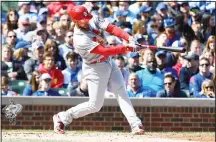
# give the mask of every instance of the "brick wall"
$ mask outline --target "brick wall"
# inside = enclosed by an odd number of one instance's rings
[[[206,131],[204,132],[211,131],[211,132],[215,131],[215,107],[190,107],[156,106],[149,107],[143,106],[135,106],[135,110],[137,114],[141,119],[144,125],[146,131]],[[68,126],[67,130],[93,130],[108,131],[117,130],[130,131],[130,128],[125,117],[123,115],[119,107],[117,106],[105,106],[97,113],[91,114],[82,118],[77,119],[73,121],[71,125]],[[43,129],[52,130],[53,128],[52,118],[53,114],[71,107],[68,105],[24,105],[23,111],[17,117],[17,124],[14,126],[10,125],[8,121],[2,116],[2,129]]]

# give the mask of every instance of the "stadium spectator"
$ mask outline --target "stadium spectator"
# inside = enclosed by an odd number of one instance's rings
[[[30,1],[19,1],[18,4],[19,8],[18,15],[19,13],[19,17],[28,17],[29,18],[29,22],[32,23],[36,23],[37,17],[37,13],[33,12],[30,12]]]
[[[167,5],[163,2],[160,2],[157,6],[156,8],[156,12],[164,19],[168,17],[168,9]]]
[[[200,93],[199,91],[200,98],[215,98],[215,85],[213,81],[211,80],[205,79],[207,80],[204,80],[202,84],[202,89]]]
[[[209,37],[206,43],[206,45],[204,51],[210,51],[215,52],[216,47],[215,44],[215,35],[213,35]]]
[[[163,46],[167,46],[168,41],[168,37],[167,33],[163,32],[159,34],[156,38],[156,45],[159,47]]]
[[[18,22],[19,16],[17,11],[13,9],[10,9],[7,13],[7,22],[8,30],[16,30],[18,27]]]
[[[48,33],[49,37],[54,38],[55,36],[55,31],[53,27],[54,19],[50,17],[48,17],[47,21],[47,25],[46,30]]]
[[[192,27],[188,25],[188,19],[187,15],[182,14],[178,14],[180,15],[177,15],[176,20],[176,28],[177,34],[186,39],[188,43],[189,43],[193,42],[191,41],[195,39],[195,34],[192,28],[190,28]]]
[[[137,71],[137,74],[139,78],[143,88],[145,88],[151,90],[153,92],[153,96],[155,97],[157,92],[163,88],[163,81],[164,77],[162,73],[161,72],[157,70],[157,65],[156,60],[154,56],[148,56],[146,62],[147,60],[146,68],[139,71]]]
[[[104,20],[105,20],[109,22],[109,23],[113,23],[114,21],[113,15],[113,11],[112,7],[111,7],[109,2],[108,2],[104,4],[100,10],[99,14],[101,15],[98,15],[104,18]]]
[[[159,14],[155,13],[152,17],[151,15],[151,20],[147,25],[147,32],[149,36],[150,42],[151,44],[155,44],[154,42],[156,38],[159,34],[159,33],[164,31],[163,24],[162,24],[163,22],[161,16]]]
[[[7,46],[9,45],[4,45],[2,48],[2,53],[1,68],[1,72],[2,76],[8,76],[10,80],[27,80],[26,75],[23,68],[21,64],[16,62],[17,61],[13,61],[12,57],[13,53],[12,49],[9,47]]]
[[[143,5],[140,9],[140,20],[144,22],[146,26],[146,24],[150,21],[150,14],[152,7],[150,7],[147,5]]]
[[[62,73],[61,74],[61,70],[56,69],[54,56],[51,53],[47,52],[49,53],[45,53],[43,57],[43,63],[39,65],[38,71],[39,70],[42,74],[45,73],[49,73],[52,78],[51,87],[52,88],[61,88],[63,85],[64,81],[64,77]]]
[[[190,84],[189,86],[192,93],[193,91],[193,96],[197,98],[201,97],[200,96],[199,92],[201,91],[202,83],[205,79],[209,79],[210,80],[215,81],[215,76],[214,74],[210,72],[210,63],[208,59],[204,57],[202,57],[199,61],[199,73],[196,74],[190,78]]]
[[[189,15],[190,13],[191,18],[190,16],[189,23],[190,27],[191,26],[195,24],[199,24],[200,26],[201,22],[201,17],[202,19],[201,13],[199,7],[194,6],[196,7],[191,7],[190,10]]]
[[[15,30],[14,30],[17,35],[17,38],[20,40],[24,40],[24,38],[30,30],[30,21],[28,17],[26,16],[21,16],[18,21],[18,28]]]
[[[64,14],[60,17],[60,21],[65,29],[65,31],[68,31],[70,27],[71,20],[69,16],[67,15],[69,14]]]
[[[36,42],[43,42],[41,43],[45,44],[47,40],[48,39],[52,37],[49,37],[49,35],[46,30],[47,29],[42,29],[44,28],[40,29],[42,28],[36,30],[36,38],[33,42],[33,43]]]
[[[190,52],[191,52],[200,56],[202,53],[202,49],[201,44],[199,40],[193,40],[191,43],[190,48]]]
[[[139,59],[140,56],[138,52],[130,52],[128,55],[128,63],[127,68],[130,73],[140,71],[138,70],[144,69],[140,66]]]
[[[38,16],[43,16],[48,17],[49,13],[49,11],[47,7],[41,7],[38,12]]]
[[[16,61],[21,64],[24,65],[24,62],[29,59],[28,52],[28,50],[31,46],[28,42],[24,41],[19,41],[16,45],[15,49],[16,49],[13,54],[13,60]]]
[[[176,76],[177,75],[177,71],[173,68],[170,66],[169,67],[167,63],[168,61],[166,55],[168,53],[164,52],[166,51],[160,50],[156,52],[155,56],[157,64],[157,69],[163,74],[167,72],[168,71],[175,72]]]
[[[129,5],[128,11],[129,9],[131,11],[131,15],[133,15],[134,19],[138,18],[139,15],[141,10],[139,9],[143,6],[149,6],[150,7],[149,3],[150,4],[148,1],[142,1],[144,2],[140,1],[136,1],[138,2],[135,2]]]
[[[187,54],[185,53],[178,53],[176,56],[177,61],[176,65],[173,66],[173,67],[177,72],[179,78],[180,76],[180,72],[183,66],[184,67],[185,67],[187,63],[186,62],[184,58],[183,57]]]
[[[186,66],[184,68],[183,66],[181,70],[180,71],[180,75],[179,77],[181,89],[188,91],[189,91],[189,82],[191,77],[199,72],[199,64],[198,60],[199,62],[199,57],[198,55],[191,52],[188,53],[188,54],[183,57],[184,58],[186,62]]]
[[[167,1],[169,2],[165,2],[167,6],[168,12],[168,16],[171,17],[176,17],[179,13],[180,15],[179,4],[176,2],[178,1]]]
[[[23,96],[32,96],[32,94],[38,90],[39,84],[39,80],[41,73],[38,71],[34,71],[32,74],[32,76],[30,80],[29,79],[29,84],[27,84],[23,91]]]
[[[215,29],[216,28],[215,25],[215,16],[208,13],[204,13],[202,16],[201,25],[201,29],[202,37],[204,40],[204,41],[208,40],[209,36],[214,35],[216,34]]]
[[[63,44],[65,40],[64,40],[66,33],[65,29],[62,23],[60,22],[54,22],[53,27],[55,31],[55,38],[54,38],[56,41],[58,45]]]
[[[133,29],[132,28],[132,26],[130,22],[126,21],[127,15],[128,15],[128,11],[124,10],[120,10],[116,12],[116,22],[115,20],[114,24],[124,29],[125,28]]]
[[[171,46],[174,41],[179,40],[180,40],[180,35],[178,35],[175,29],[176,21],[173,17],[168,17],[163,21],[164,23],[165,33],[167,34],[168,38],[167,42],[167,46]]]
[[[2,35],[1,40],[2,44],[6,43],[6,40],[9,29],[8,31],[8,27],[6,23],[2,23],[1,28],[2,31]]]
[[[168,44],[169,38],[167,33],[163,32],[161,33],[160,33],[156,39],[156,44],[158,47],[167,46]],[[171,52],[166,52],[166,57],[169,62],[167,62],[167,66],[171,67],[175,65],[176,63],[176,59],[173,53]]]
[[[45,52],[49,52],[53,55],[55,60],[55,64],[56,68],[60,70],[64,70],[66,67],[65,61],[62,56],[59,55],[59,50],[58,45],[56,41],[52,39],[47,39],[46,43],[45,44]]]
[[[188,96],[184,93],[186,92],[181,91],[179,86],[179,82],[177,78],[171,73],[166,73],[164,76],[164,89],[157,92],[156,98],[157,97],[175,97],[179,98],[183,97],[187,97]]]
[[[214,73],[215,75],[215,53],[212,51],[204,51],[201,57],[204,57],[208,59],[210,63],[210,72]]]
[[[134,22],[132,31],[132,35],[135,37],[138,35],[147,35],[147,29],[143,21],[139,20],[138,20]]]
[[[167,65],[167,61],[166,52],[162,50],[160,50],[156,52],[155,56],[157,64],[157,68],[161,71],[163,71],[164,67],[165,69]]]
[[[13,91],[10,90],[8,86],[9,82],[9,78],[5,76],[1,76],[1,96],[18,96],[18,94]]]
[[[66,13],[70,11],[71,9],[75,4],[74,2],[70,1],[61,1],[57,2],[57,1],[55,2],[50,2],[47,6],[47,7],[49,11],[50,16],[52,17],[57,13],[65,14],[63,13],[67,12]]]
[[[32,30],[34,31],[29,31],[24,37],[23,39],[27,41],[32,43],[33,42],[36,40],[37,40],[37,36],[39,36],[38,32],[42,31],[43,32],[45,33],[46,32],[45,29],[46,31],[47,22],[47,18],[44,16],[38,16],[37,22],[36,25],[36,29]],[[41,40],[44,42],[46,39],[46,38]]]
[[[32,50],[33,52],[31,58],[27,60],[24,64],[24,70],[27,76],[27,77],[29,81],[32,77],[32,75],[33,71],[38,70],[39,65],[41,64],[43,60],[44,48],[44,44],[41,42],[36,42],[32,44]]]
[[[142,87],[141,87],[139,78],[137,74],[133,72],[133,74],[132,72],[129,76],[128,82],[127,93],[129,97],[137,97],[139,98],[150,97],[154,96],[152,92],[150,91],[152,90],[148,90]]]
[[[88,85],[86,80],[85,79],[81,79],[79,86],[75,89],[71,89],[73,88],[69,89],[69,93],[68,91],[69,95],[70,96],[89,96],[88,91]]]
[[[124,79],[126,87],[128,83],[128,78],[130,73],[129,72],[129,71],[124,68],[125,66],[125,60],[123,56],[121,55],[117,55],[115,58],[115,62],[118,67],[120,70]]]
[[[66,62],[66,56],[68,52],[73,51],[74,51],[73,42],[73,32],[71,31],[67,31],[66,34],[65,39],[65,43],[61,44],[59,47],[59,53],[61,56],[62,57],[63,57]]]
[[[141,51],[141,62],[140,60],[141,64],[141,67],[144,68],[146,67],[147,62],[147,58],[151,56],[154,56],[155,55],[154,51],[148,48],[147,48]]]
[[[11,48],[14,50],[15,46],[18,41],[17,38],[17,34],[13,31],[8,31],[6,39],[6,42],[9,46]]]
[[[62,96],[56,91],[51,89],[51,87],[52,77],[47,73],[45,73],[41,75],[39,79],[39,86],[37,91],[32,94],[32,96]]]
[[[72,51],[70,52],[68,52],[66,56],[67,67],[66,69],[62,71],[62,73],[64,76],[64,82],[63,87],[66,88],[70,88],[74,89],[78,87],[79,83],[78,82],[78,74],[81,70],[78,66],[79,56],[78,54]]]
[[[200,24],[194,24],[192,25],[191,26],[192,30],[193,29],[195,35],[195,39],[200,40],[201,42],[202,38],[202,35],[200,30],[201,28],[200,29]]]
[[[126,21],[131,23],[132,24],[135,19],[134,19],[133,15],[129,9],[129,2],[127,1],[119,1],[118,4],[118,10],[121,11],[127,11],[128,12],[127,16]]]
[[[190,7],[187,1],[182,1],[184,2],[178,2],[180,6],[180,13],[181,11],[183,15],[184,13],[185,17],[186,15],[188,19],[190,16],[189,11],[190,13]],[[187,20],[187,22],[188,22],[188,21]]]

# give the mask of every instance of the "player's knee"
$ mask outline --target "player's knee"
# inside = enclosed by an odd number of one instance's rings
[[[100,110],[102,107],[102,105],[94,103],[90,103],[89,101],[89,107],[92,113],[100,111]]]

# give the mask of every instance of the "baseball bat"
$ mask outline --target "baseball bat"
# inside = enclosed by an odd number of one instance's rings
[[[142,48],[149,48],[155,50],[157,49],[162,50],[173,52],[178,52],[182,53],[186,52],[186,49],[184,47],[180,47],[166,46],[158,47],[154,45],[144,45],[137,43],[136,44],[136,45]]]

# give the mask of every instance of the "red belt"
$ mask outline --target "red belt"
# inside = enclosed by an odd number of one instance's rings
[[[103,62],[109,58],[106,57],[104,57],[100,59],[92,62],[89,64],[94,64],[98,63]]]

